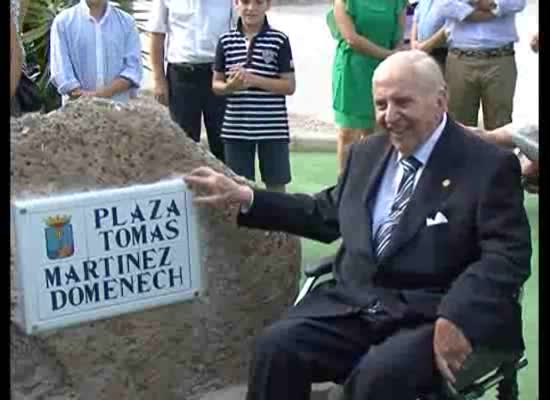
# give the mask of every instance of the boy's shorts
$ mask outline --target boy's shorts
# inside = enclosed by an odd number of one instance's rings
[[[224,140],[225,163],[237,174],[245,177],[250,180],[255,181],[255,163],[256,145],[258,149],[259,164],[262,180],[266,185],[283,185],[289,183],[291,179],[289,152],[289,143],[285,141],[263,140],[258,141],[236,140]]]

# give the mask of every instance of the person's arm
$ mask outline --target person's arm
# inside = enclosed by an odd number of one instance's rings
[[[428,52],[432,51],[435,48],[439,47],[446,42],[447,38],[447,32],[445,27],[441,27],[437,32],[427,39],[421,42],[417,42],[416,48]]]
[[[477,228],[476,235],[479,245],[480,254],[478,259],[467,267],[455,280],[438,307],[437,315],[454,323],[475,347],[476,343],[488,343],[499,328],[499,322],[506,319],[508,315],[501,315],[508,309],[501,304],[515,304],[520,290],[530,274],[531,243],[529,223],[525,212],[523,190],[521,186],[521,174],[519,161],[512,152],[501,153],[499,160],[492,165],[485,181],[479,189],[481,193],[475,215]]]
[[[245,79],[246,85],[252,87],[260,88],[275,94],[286,95],[292,95],[295,91],[296,84],[295,80],[295,76],[294,72],[287,73],[281,74],[279,78],[270,78],[257,75],[253,73],[248,73]]]
[[[149,31],[149,38],[150,44],[149,53],[149,57],[152,73],[152,77],[153,95],[161,104],[168,105],[168,85],[165,70],[165,43],[168,19],[168,9],[163,0],[153,0],[151,7],[151,13],[147,25],[147,31]]]
[[[510,123],[503,126],[490,131],[485,129],[473,126],[466,126],[459,123],[459,124],[472,133],[491,143],[507,147],[515,147],[512,137],[513,123]]]
[[[250,207],[246,213],[239,213],[237,219],[238,225],[261,229],[275,231],[282,231],[325,243],[330,243],[340,238],[340,231],[338,211],[342,192],[346,184],[354,155],[355,144],[350,147],[344,170],[339,176],[337,184],[314,195],[278,193],[255,189],[252,203],[247,203]]]
[[[168,85],[164,65],[164,61],[165,33],[150,33],[150,60],[152,72],[153,93],[156,99],[162,104],[167,105],[168,103]]]
[[[134,21],[131,21],[132,25],[129,32],[124,32],[125,42],[124,67],[117,78],[115,78],[111,84],[96,91],[95,96],[102,97],[110,98],[119,93],[125,92],[131,88],[137,88],[140,86],[142,75],[141,43],[138,31]]]
[[[105,87],[92,91],[88,92],[82,91],[81,94],[85,96],[101,97],[106,98],[110,98],[119,93],[127,91],[133,86],[133,82],[123,77],[118,77],[113,80],[111,84]]]
[[[336,23],[339,31],[346,42],[353,50],[372,56],[376,58],[383,59],[393,54],[393,51],[377,45],[365,37],[358,34],[351,18],[346,11],[346,7],[345,0],[334,0],[334,14]]]
[[[418,39],[418,14],[416,10],[415,11],[411,28],[410,40],[412,49],[418,49],[421,42]]]
[[[232,73],[227,77],[225,73],[223,72],[214,71],[213,75],[212,88],[214,93],[219,96],[223,96],[231,94],[237,91],[246,89],[245,80],[246,74],[244,70],[239,68]]]
[[[495,18],[495,16],[491,11],[478,8],[479,6],[474,5],[464,0],[442,0],[438,5],[438,12],[440,16],[446,19],[459,21],[460,22],[464,21],[477,22],[489,20]]]
[[[478,6],[482,9],[493,12],[498,18],[503,16],[520,12],[525,8],[526,4],[526,0],[479,0],[480,5]]]
[[[81,86],[80,82],[77,80],[69,54],[70,52],[68,44],[68,39],[61,20],[58,15],[54,20],[52,24],[50,36],[50,68],[51,80],[61,95],[71,94],[74,90],[76,92]]]
[[[194,192],[194,203],[201,205],[207,205],[219,208],[226,209],[229,204],[237,204],[241,210],[237,218],[237,223],[242,226],[273,231],[282,231],[301,236],[326,243],[332,242],[340,237],[338,210],[342,191],[346,183],[354,151],[354,144],[350,148],[345,169],[338,179],[337,184],[315,195],[281,193],[262,190],[253,190],[248,186],[206,167],[197,168],[183,178],[189,189]],[[243,208],[247,211],[242,212]]]
[[[14,96],[16,92],[17,87],[21,74],[22,62],[22,58],[21,49],[19,41],[20,39],[16,30],[14,21],[10,17],[10,98]]]
[[[245,76],[246,72],[240,66],[231,71],[226,75],[225,53],[222,41],[223,41],[223,36],[219,40],[216,48],[216,52],[213,69],[212,89],[215,94],[219,96],[228,95],[236,91],[245,89]]]
[[[537,33],[533,35],[530,42],[530,46],[532,50],[536,53],[540,52],[539,51],[539,34],[537,31]]]
[[[479,10],[476,9],[464,19],[467,21],[474,22],[479,22],[491,20],[497,17],[491,11]]]
[[[286,95],[292,95],[295,91],[296,85],[292,52],[288,37],[286,37],[278,52],[278,60],[279,78],[274,78],[264,77],[251,72],[247,73],[245,77],[245,85],[253,87],[260,88],[275,94]]]

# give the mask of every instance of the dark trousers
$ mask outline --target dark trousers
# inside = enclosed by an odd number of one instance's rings
[[[346,380],[345,389],[350,399],[386,400],[390,399],[416,400],[415,393],[428,391],[441,381],[434,365],[433,344],[433,323],[413,325],[396,330],[391,326],[396,322],[354,314],[347,316],[308,319],[290,318],[274,323],[256,340],[250,372],[247,400],[309,400],[311,383]]]
[[[347,400],[386,400],[390,399],[415,400],[418,396],[442,389],[450,391],[448,384],[443,385],[443,380],[435,365],[433,347],[434,324],[430,322],[414,323],[410,319],[399,321],[384,313],[374,315],[363,312],[353,312],[344,316],[319,318],[286,318],[271,325],[256,339],[249,377],[247,400],[309,400],[312,383],[331,382],[343,383]],[[462,369],[455,374],[457,381],[454,389],[460,390],[504,363],[510,363],[520,358],[522,351],[500,351],[484,348],[476,348],[466,360]]]
[[[179,64],[168,64],[167,71],[167,76],[169,88],[169,108],[172,119],[185,131],[188,136],[197,142],[200,142],[201,126],[201,117],[204,117],[204,124],[206,128],[209,146],[211,151],[219,160],[224,161],[224,153],[223,144],[220,137],[221,129],[225,107],[225,97],[215,95],[212,90],[212,67],[208,64],[199,64],[195,66],[183,66]]]

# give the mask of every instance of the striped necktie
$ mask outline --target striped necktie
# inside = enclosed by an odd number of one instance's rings
[[[375,247],[376,255],[379,259],[389,245],[394,227],[398,224],[399,220],[409,201],[413,193],[415,176],[422,163],[413,156],[410,156],[399,161],[403,169],[403,175],[399,184],[398,189],[393,202],[390,213],[384,221],[378,228],[375,234]]]

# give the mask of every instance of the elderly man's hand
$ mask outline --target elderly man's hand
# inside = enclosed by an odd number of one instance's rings
[[[246,180],[242,177],[230,178],[221,173],[219,173],[208,167],[199,167],[183,178],[189,189],[195,193],[194,203],[208,205],[215,207],[224,208],[231,204],[237,204],[240,206],[249,206],[252,201],[253,196],[252,189],[246,184]]]
[[[456,383],[455,373],[459,371],[463,365],[467,357],[471,354],[472,350],[470,342],[464,335],[460,328],[450,321],[444,318],[437,318],[435,325],[433,344],[436,364],[443,377],[452,383]]]

